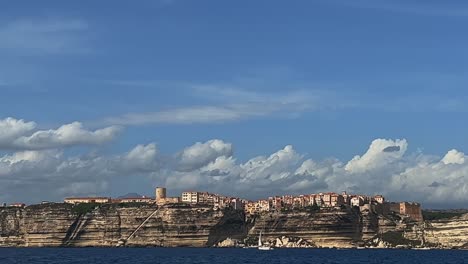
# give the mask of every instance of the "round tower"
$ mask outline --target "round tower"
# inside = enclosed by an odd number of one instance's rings
[[[164,200],[166,197],[166,188],[164,187],[156,187],[156,202],[158,202]]]

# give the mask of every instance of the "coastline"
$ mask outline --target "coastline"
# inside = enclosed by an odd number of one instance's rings
[[[275,248],[372,249],[413,249],[417,250],[460,249],[468,248],[466,237],[468,233],[468,215],[459,218],[419,222],[403,221],[391,218],[372,212],[362,212],[349,208],[322,210],[314,212],[298,211],[246,215],[242,210],[215,210],[207,206],[165,206],[157,207],[148,205],[128,206],[109,205],[97,207],[86,213],[75,213],[72,206],[65,204],[50,204],[18,208],[0,209],[0,248],[41,248],[45,247],[62,248],[113,248],[117,247],[140,248],[215,248],[219,247],[234,248],[256,245],[259,232],[263,230],[265,243]],[[141,228],[132,236],[137,228]]]

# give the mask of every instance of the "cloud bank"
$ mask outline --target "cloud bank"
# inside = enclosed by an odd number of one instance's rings
[[[109,195],[112,191],[112,182],[150,181],[153,185],[166,185],[174,194],[189,189],[204,190],[253,199],[279,194],[298,194],[331,191],[338,192],[343,191],[368,194],[382,194],[395,201],[404,200],[420,201],[427,207],[453,207],[462,206],[468,202],[468,163],[465,153],[454,149],[450,150],[442,157],[421,153],[407,153],[409,142],[404,139],[374,139],[365,152],[347,161],[332,158],[321,160],[313,160],[295,150],[294,146],[288,145],[276,152],[240,161],[235,156],[233,144],[217,139],[194,143],[173,154],[161,153],[155,143],[138,145],[120,154],[107,155],[93,149],[79,155],[71,155],[64,151],[66,147],[102,144],[115,138],[118,129],[111,127],[91,131],[84,129],[80,123],[73,123],[50,130],[36,130],[36,123],[10,118],[0,121],[0,144],[5,153],[0,158],[0,201],[15,201],[38,202],[42,200],[59,200],[72,195]],[[151,193],[153,186],[147,186],[147,190],[136,190],[145,193]]]

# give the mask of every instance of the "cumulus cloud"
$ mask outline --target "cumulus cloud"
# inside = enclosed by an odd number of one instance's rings
[[[105,156],[96,154],[68,157],[58,150],[22,151],[0,157],[0,191],[3,195],[3,199],[14,201],[37,202],[48,199],[55,200],[62,200],[65,196],[76,195],[108,195],[109,187],[112,182],[121,179],[129,181],[137,175],[145,175],[159,169],[158,152],[154,143],[146,145],[139,145],[127,152],[120,155]]]
[[[2,120],[0,118],[0,148],[8,144],[18,138],[33,131],[36,127],[36,123],[32,122],[26,122],[23,120],[18,120],[10,117]]]
[[[166,185],[170,188],[177,188],[180,190],[194,188],[208,188],[212,190],[228,194],[243,193],[257,196],[262,195],[268,195],[277,192],[283,191],[292,183],[305,178],[294,172],[298,164],[302,160],[302,155],[298,154],[292,146],[288,145],[282,149],[268,156],[261,156],[255,157],[243,163],[238,164],[233,156],[221,155],[207,164],[191,171],[181,171],[167,175]],[[297,185],[296,189],[305,189],[305,183],[301,187]],[[309,178],[310,183],[316,180]],[[311,186],[309,182],[307,186]]]
[[[13,146],[25,149],[44,149],[62,147],[77,145],[99,145],[113,140],[116,136],[120,129],[119,127],[113,126],[93,131],[84,130],[82,124],[78,122],[73,123],[64,125],[55,130],[39,131],[36,132],[30,136],[25,136],[18,138],[13,142]]]
[[[447,165],[448,164],[464,164],[465,160],[465,154],[454,149],[452,150],[451,150],[446,154],[442,160],[443,163]]]
[[[459,205],[467,202],[468,186],[468,166],[465,164],[446,164],[437,160],[429,162],[420,162],[414,161],[403,171],[398,174],[392,175],[391,181],[387,187],[387,192],[392,195],[420,201],[432,204],[445,205],[450,203]]]
[[[282,179],[286,178],[291,175],[291,168],[293,167],[300,161],[301,157],[293,148],[290,144],[277,152],[272,154],[268,157],[260,156],[252,159],[243,164],[239,165],[243,172],[241,175],[241,181],[248,182],[258,180],[268,180],[273,181]]]
[[[222,156],[229,157],[233,154],[232,145],[221,140],[216,139],[214,140],[210,140],[204,143],[198,142],[191,146],[186,148],[180,153],[177,155],[178,165],[178,169],[184,171],[188,171],[192,170],[197,169],[213,161],[217,158]]]
[[[158,169],[160,165],[159,156],[159,152],[155,143],[145,145],[138,145],[119,159],[119,166],[123,171],[134,172],[151,172]]]
[[[376,169],[390,164],[400,159],[405,153],[407,148],[407,144],[406,140],[399,140],[376,139],[372,143],[368,150],[364,155],[360,156],[356,156],[350,161],[346,165],[345,169],[350,172],[364,172],[370,170]]]
[[[26,122],[22,120],[18,120],[13,118],[7,118],[0,121],[0,149],[22,149],[29,150],[48,149],[66,147],[77,145],[99,145],[113,140],[121,129],[116,126],[112,126],[92,131],[84,129],[82,124],[79,122],[75,122],[61,126],[57,129],[43,130],[39,130],[35,131],[37,126],[35,122]]]
[[[48,156],[52,154],[59,155],[57,151],[23,151],[19,152],[16,152],[11,155],[6,155],[2,157],[0,157],[0,162],[12,164],[16,164],[22,162],[38,162],[43,160]]]
[[[408,144],[406,140],[376,139],[370,145],[367,151],[347,162],[343,162],[333,158],[320,161],[309,159],[304,160],[304,156],[297,153],[292,146],[288,146],[268,156],[261,156],[255,157],[243,163],[238,163],[233,156],[221,156],[201,167],[188,171],[169,172],[164,175],[167,187],[179,190],[190,189],[196,189],[217,191],[223,193],[240,195],[250,198],[257,198],[266,197],[273,194],[282,194],[289,193],[294,194],[333,191],[337,192],[346,191],[353,193],[374,194],[385,194],[388,199],[396,201],[403,200],[411,200],[418,201],[435,206],[446,206],[450,204],[460,204],[467,201],[468,187],[467,183],[468,167],[462,162],[464,155],[453,151],[448,152],[443,162],[433,156],[420,153],[406,154]]]
[[[254,157],[244,162],[238,161],[235,157],[232,144],[217,139],[199,142],[185,148],[173,156],[161,154],[155,144],[139,145],[120,155],[105,156],[94,153],[73,157],[69,157],[60,151],[52,150],[20,151],[0,157],[0,191],[4,199],[17,200],[18,195],[32,199],[61,199],[65,196],[94,194],[105,195],[109,192],[113,182],[140,181],[147,179],[155,185],[166,185],[173,194],[189,189],[208,191],[254,199],[280,194],[299,194],[331,191],[338,192],[343,191],[366,194],[382,194],[392,201],[409,200],[422,202],[426,206],[459,206],[468,202],[468,165],[464,160],[465,156],[462,152],[451,150],[443,157],[418,153],[406,153],[409,144],[406,140],[380,139],[374,140],[363,154],[355,157],[349,161],[343,161],[333,158],[322,160],[308,159],[296,151],[293,146],[288,145],[268,155]],[[148,186],[148,190],[139,190],[149,193],[153,186]]]

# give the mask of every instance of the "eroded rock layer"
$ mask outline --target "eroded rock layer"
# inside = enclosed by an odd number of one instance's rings
[[[348,209],[343,210],[323,210],[319,212],[290,212],[265,214],[254,216],[246,221],[252,226],[248,235],[255,236],[262,232],[266,240],[274,240],[278,237],[284,236],[287,237],[299,237],[313,243],[318,246],[327,247],[350,247],[362,239],[363,231],[362,220],[358,212]]]
[[[463,248],[468,249],[468,213],[460,217],[455,217],[451,219],[440,220],[428,222],[424,224],[422,230],[423,238],[425,242],[435,245],[448,248]]]
[[[0,246],[21,247],[65,246],[78,247],[92,246],[97,247],[131,246],[204,247],[217,245],[224,241],[231,239],[242,244],[250,239],[254,241],[262,231],[264,241],[278,242],[278,237],[282,240],[289,238],[307,242],[307,246],[330,247],[350,247],[369,245],[369,241],[378,241],[385,245],[397,245],[411,240],[412,245],[466,248],[468,244],[468,215],[458,218],[421,223],[407,223],[399,218],[379,215],[373,212],[347,208],[323,209],[319,211],[295,211],[268,213],[246,217],[242,211],[228,210],[214,210],[207,206],[171,205],[159,207],[152,205],[103,205],[94,209],[81,213],[68,204],[46,204],[29,206],[25,208],[0,208]],[[388,244],[384,239],[391,240]]]
[[[198,206],[168,206],[160,208],[153,206],[123,207],[112,205],[100,207],[86,214],[74,214],[71,206],[66,204],[45,205],[31,206],[23,209],[11,208],[0,210],[0,246],[27,246],[32,247],[55,246],[118,246],[120,241],[125,241],[127,246],[189,246],[198,247],[209,246],[230,237],[243,236],[244,216],[241,212],[233,211],[215,211],[208,207]],[[145,224],[132,236],[129,236],[146,220]]]

